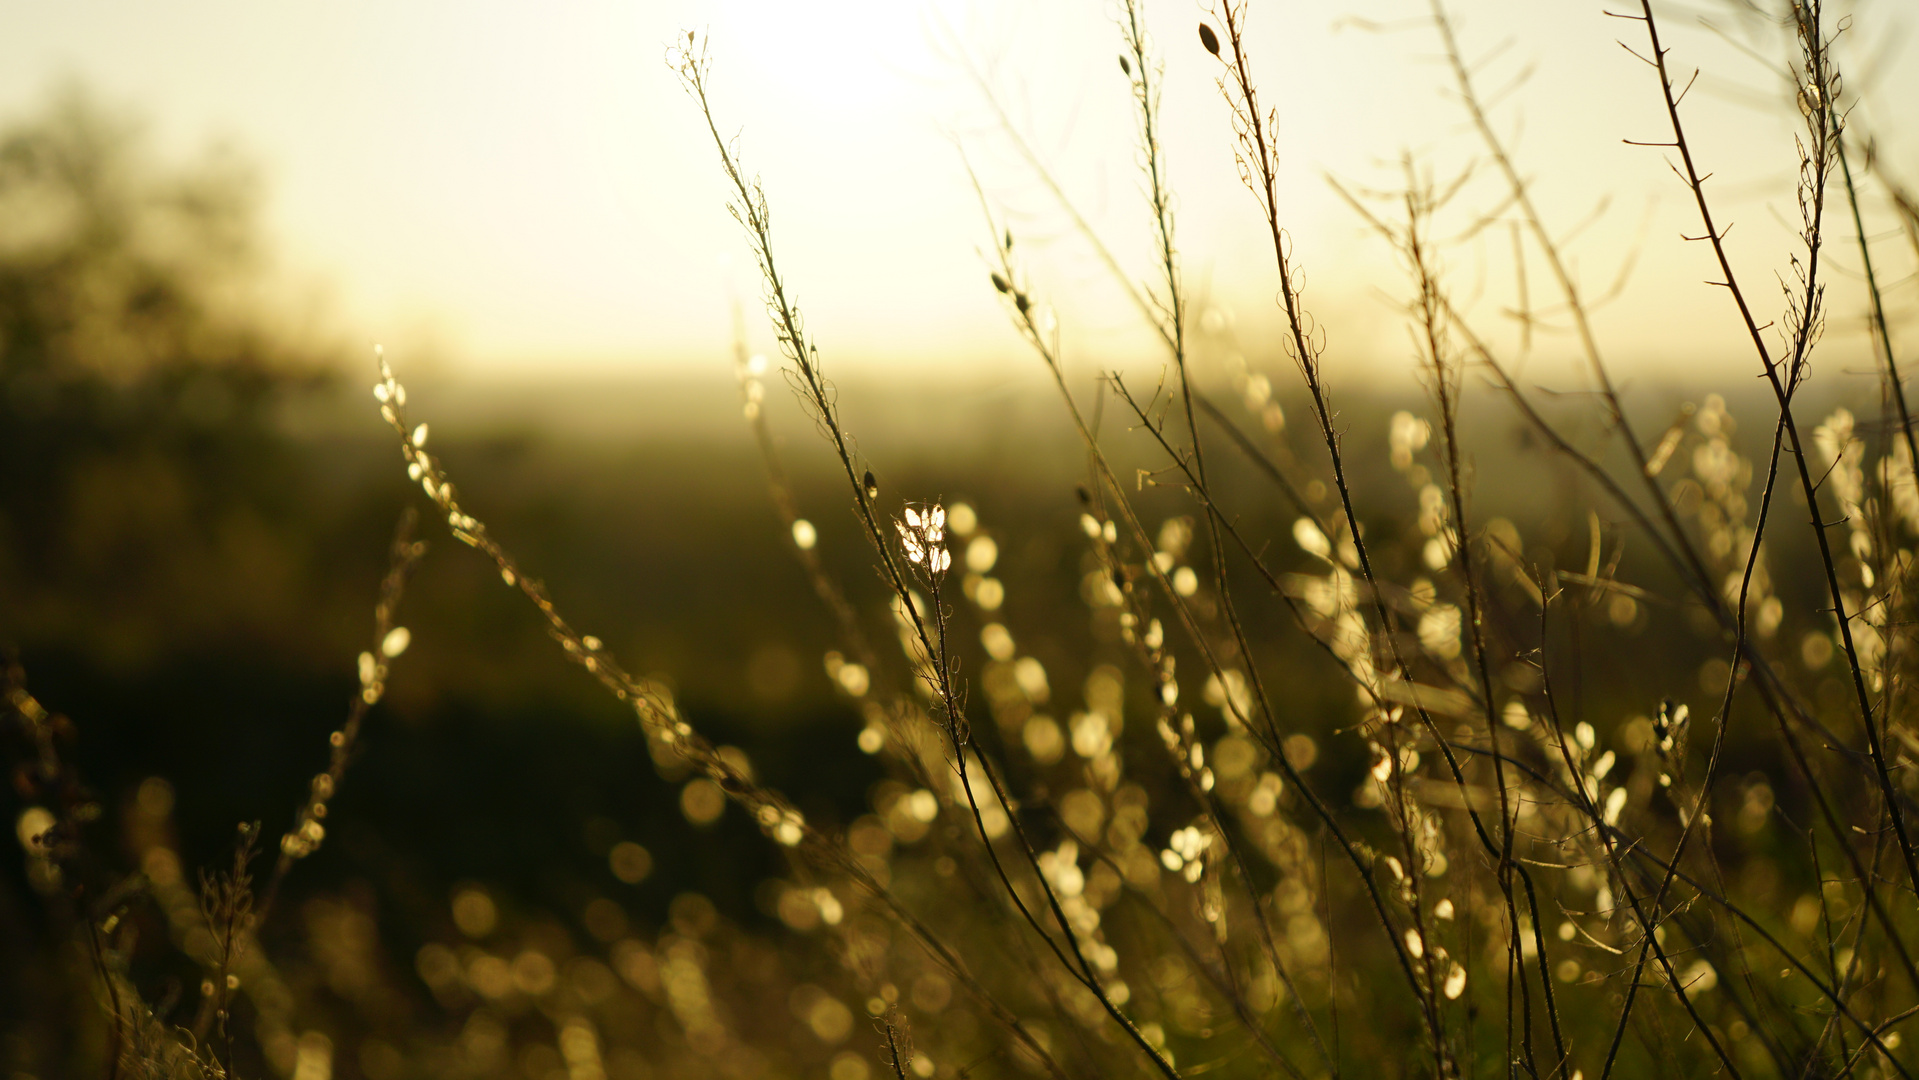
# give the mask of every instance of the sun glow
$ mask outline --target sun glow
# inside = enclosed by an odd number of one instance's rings
[[[764,180],[798,290],[824,346],[846,364],[975,364],[1019,356],[976,251],[990,241],[966,167],[1024,240],[1036,290],[1057,308],[1072,351],[1159,363],[1145,320],[1071,216],[1079,213],[1135,283],[1151,276],[1151,254],[1118,32],[1098,4],[853,0],[808,4],[687,0],[641,6],[594,0],[531,13],[515,5],[434,0],[398,8],[357,0],[311,9],[202,0],[166,7],[106,0],[88,7],[44,6],[0,44],[0,109],[25,110],[58,76],[80,79],[109,103],[148,111],[155,137],[174,151],[227,137],[261,162],[283,271],[318,288],[348,327],[479,369],[518,371],[723,363],[734,300],[758,294],[725,204],[709,136],[661,58],[689,27],[710,47],[718,122]],[[1657,151],[1621,143],[1661,138],[1656,84],[1615,42],[1620,28],[1595,10],[1504,2],[1476,6],[1460,34],[1474,59],[1511,43],[1480,70],[1487,95],[1530,73],[1494,112],[1547,216],[1576,237],[1571,251],[1587,296],[1630,289],[1635,318],[1599,322],[1619,363],[1679,348],[1706,363],[1739,356],[1737,339],[1687,317],[1706,267],[1678,240],[1687,207]],[[1320,316],[1342,356],[1396,365],[1404,348],[1381,304],[1404,277],[1324,179],[1377,188],[1400,184],[1403,153],[1446,175],[1479,153],[1452,100],[1424,3],[1394,0],[1367,12],[1370,24],[1318,5],[1256,11],[1251,42],[1281,134],[1283,209]],[[1273,283],[1255,206],[1235,177],[1231,128],[1189,8],[1170,5],[1148,11],[1165,74],[1163,130],[1188,281],[1253,350],[1274,323]],[[1707,69],[1688,105],[1736,221],[1749,274],[1770,274],[1791,247],[1792,138],[1772,74],[1705,30],[1674,30],[1682,63]],[[1494,308],[1511,305],[1510,237],[1495,229],[1456,251],[1451,268]],[[1881,57],[1859,124],[1919,95],[1919,65]],[[1879,151],[1910,176],[1919,147],[1890,140]],[[1074,209],[1070,213],[1034,167],[1043,166]]]

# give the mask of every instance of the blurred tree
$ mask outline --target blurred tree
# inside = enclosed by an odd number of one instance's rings
[[[136,125],[102,107],[80,89],[58,92],[44,111],[0,133],[0,639],[62,642],[116,665],[151,663],[164,640],[183,631],[230,631],[266,611],[284,611],[297,576],[296,532],[271,526],[297,508],[274,412],[285,395],[323,380],[322,350],[293,345],[265,313],[256,212],[260,187],[252,171],[231,152],[217,150],[182,168],[158,164],[146,154]]]

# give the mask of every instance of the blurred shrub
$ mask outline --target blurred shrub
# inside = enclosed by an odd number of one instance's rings
[[[122,664],[149,661],[168,630],[228,625],[281,606],[297,573],[289,536],[273,524],[290,513],[299,497],[285,486],[286,454],[274,430],[274,407],[286,394],[321,381],[324,350],[292,343],[259,313],[258,185],[243,161],[218,149],[182,166],[150,157],[135,126],[79,91],[68,90],[0,136],[0,613],[0,634],[63,641]]]

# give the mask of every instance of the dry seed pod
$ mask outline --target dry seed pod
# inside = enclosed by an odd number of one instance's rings
[[[879,490],[876,477],[870,469],[865,472],[863,479],[863,485],[866,495],[869,500],[877,498]]]
[[[1210,26],[1202,22],[1198,29],[1201,42],[1204,48],[1214,56],[1218,56],[1220,50],[1219,41],[1215,33]]]
[[[1123,54],[1119,56],[1119,63],[1123,73],[1130,77],[1131,73],[1130,63]]]

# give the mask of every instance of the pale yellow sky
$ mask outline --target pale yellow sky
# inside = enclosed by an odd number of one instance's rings
[[[169,0],[4,0],[0,55],[0,114],[18,115],[67,78],[146,116],[154,142],[175,155],[226,138],[262,165],[271,192],[266,220],[287,279],[322,294],[342,325],[400,357],[431,353],[456,373],[659,371],[664,366],[726,362],[731,295],[758,296],[707,135],[663,58],[684,27],[709,36],[717,104],[772,198],[779,248],[821,346],[840,370],[1029,362],[1007,327],[976,250],[986,236],[956,145],[965,151],[1034,254],[1034,284],[1059,305],[1070,355],[1090,365],[1156,360],[1141,321],[1007,140],[958,57],[978,63],[1023,132],[1085,214],[1138,277],[1151,272],[1129,101],[1110,4],[1101,0],[578,0],[541,4],[495,0]],[[1568,233],[1609,195],[1610,209],[1569,246],[1587,291],[1603,292],[1637,244],[1641,252],[1624,294],[1599,315],[1608,351],[1619,363],[1707,369],[1748,363],[1724,297],[1704,287],[1706,251],[1675,238],[1695,228],[1683,190],[1653,151],[1620,142],[1665,137],[1655,82],[1616,42],[1639,44],[1639,24],[1605,17],[1599,2],[1457,0],[1461,31],[1473,56],[1508,46],[1485,70],[1489,92],[1530,66],[1533,77],[1496,112],[1555,227]],[[1407,350],[1388,303],[1404,279],[1322,178],[1390,186],[1404,150],[1455,166],[1478,149],[1452,101],[1423,0],[1253,4],[1253,44],[1267,103],[1281,111],[1289,225],[1334,357],[1398,365]],[[1227,117],[1193,28],[1203,12],[1190,0],[1146,3],[1165,64],[1165,133],[1188,281],[1233,315],[1251,353],[1272,323],[1272,266],[1253,203],[1236,180]],[[1707,69],[1686,111],[1757,305],[1773,310],[1792,235],[1792,130],[1767,71],[1700,25],[1713,0],[1660,4],[1677,65]],[[1919,186],[1919,131],[1897,128],[1898,103],[1919,102],[1919,49],[1904,36],[1916,20],[1900,3],[1863,3],[1842,61],[1880,76],[1858,118],[1879,133],[1893,167]],[[1513,297],[1510,254],[1504,232],[1451,256],[1461,294],[1477,296],[1488,327]],[[1867,367],[1849,226],[1838,231],[1829,340],[1843,367]],[[1912,272],[1911,250],[1896,235],[1882,242],[1889,277]],[[1896,287],[1897,311],[1919,308],[1911,278]]]

